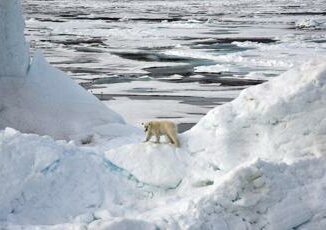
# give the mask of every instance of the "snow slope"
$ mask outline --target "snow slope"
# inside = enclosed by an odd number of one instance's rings
[[[325,195],[326,181],[325,167],[326,157],[318,158],[308,159],[291,164],[279,163],[275,163],[259,160],[242,164],[221,178],[210,194],[205,196],[188,208],[187,212],[178,220],[179,225],[181,229],[217,229],[221,230],[228,229],[311,229],[321,230],[326,228],[325,215],[325,203],[326,199]]]
[[[309,229],[325,229],[326,225],[325,217],[326,153],[326,66],[324,61],[309,63],[287,72],[275,79],[263,84],[245,89],[236,100],[212,110],[192,129],[181,136],[182,149],[176,151],[167,146],[148,145],[140,144],[124,146],[118,149],[109,151],[106,156],[119,165],[134,172],[141,178],[147,180],[163,181],[168,178],[162,172],[161,179],[157,178],[157,174],[148,161],[154,156],[158,159],[174,153],[183,162],[178,164],[183,171],[182,182],[175,191],[177,198],[172,204],[165,198],[157,208],[139,215],[144,219],[157,224],[163,229]],[[170,163],[171,170],[175,170],[177,161],[166,160],[163,164]],[[162,163],[157,163],[156,167],[160,168]]]
[[[326,122],[325,118],[326,112],[326,66],[324,62],[308,63],[298,68],[293,69],[266,83],[245,89],[237,99],[211,110],[207,115],[200,120],[198,124],[189,131],[181,135],[181,149],[175,149],[169,146],[164,146],[137,144],[128,145],[107,152],[106,157],[132,172],[139,171],[138,175],[144,180],[149,176],[157,175],[156,170],[162,171],[161,166],[157,168],[153,167],[153,156],[164,159],[164,164],[170,162],[170,170],[174,170],[176,162],[180,160],[179,167],[185,163],[187,170],[182,170],[187,182],[191,184],[205,183],[210,181],[214,181],[217,173],[219,175],[233,169],[242,163],[259,158],[270,161],[292,163],[303,158],[321,157],[326,150],[325,138]],[[161,182],[169,177],[163,176],[155,181]],[[177,180],[170,181],[173,185]],[[173,176],[179,175],[172,172]]]
[[[73,143],[67,143],[63,141],[55,141],[51,138],[46,136],[42,137],[32,134],[22,134],[12,129],[8,128],[0,132],[0,153],[1,157],[0,168],[1,182],[0,199],[0,222],[6,222],[26,225],[55,224],[73,221],[76,216],[83,215],[79,218],[94,220],[90,213],[105,206],[107,213],[112,216],[119,215],[121,204],[132,203],[136,199],[141,199],[147,196],[144,189],[139,189],[139,181],[133,180],[133,176],[110,162],[93,151],[76,147]]]
[[[230,169],[246,160],[258,157],[290,163],[294,160],[303,157],[317,157],[322,155],[326,148],[325,142],[326,118],[326,66],[323,59],[316,63],[309,63],[293,69],[266,83],[243,90],[239,97],[233,101],[210,111],[192,130],[185,134],[188,140],[189,151],[193,153],[200,152],[206,156],[208,161],[214,162],[220,168],[226,170]],[[199,135],[202,141],[196,141]]]
[[[176,149],[169,144],[137,143],[140,136],[129,136],[138,132],[125,124],[120,116],[108,109],[92,96],[70,80],[66,75],[49,65],[40,53],[36,53],[26,75],[19,78],[3,75],[0,79],[0,130],[0,228],[7,229],[217,229],[311,229],[322,230],[326,228],[326,63],[322,56],[318,62],[311,62],[293,69],[266,83],[244,90],[237,99],[212,110],[190,131],[180,136],[182,148]],[[93,134],[95,138],[91,144],[83,147],[76,146],[74,142],[56,141],[50,137],[22,133],[6,126],[10,126],[25,132],[51,135],[54,139],[67,139],[84,140]],[[106,136],[110,141],[103,140],[98,136]]]
[[[47,134],[57,139],[70,139],[79,140],[85,138],[95,133],[104,133],[101,131],[97,132],[95,129],[101,126],[111,124],[115,124],[111,128],[107,126],[105,135],[113,137],[133,132],[134,128],[127,128],[121,116],[110,110],[96,98],[74,82],[62,72],[49,65],[44,59],[41,53],[37,52],[34,57],[30,67],[28,73],[24,79],[0,78],[1,111],[0,128],[11,127],[27,133],[35,133],[43,135]]]
[[[42,229],[122,229],[255,229],[325,229],[326,179],[325,112],[326,106],[326,67],[323,62],[311,63],[289,71],[270,82],[247,89],[234,101],[214,109],[201,120],[193,129],[181,136],[181,150],[167,144],[158,145],[153,143],[124,145],[109,151],[105,154],[96,147],[77,147],[73,144],[31,134],[22,134],[9,128],[0,133],[0,154],[2,158],[0,170],[2,188],[0,196],[0,213],[1,225],[9,229],[35,229],[42,225]]]
[[[174,148],[174,146],[166,144],[162,146],[152,143],[143,143],[141,144],[137,144],[125,145],[120,148],[111,150],[106,153],[106,157],[116,164],[123,168],[125,168],[142,181],[156,186],[160,186],[166,188],[176,188],[181,182],[185,175],[188,160],[189,160],[186,152]]]

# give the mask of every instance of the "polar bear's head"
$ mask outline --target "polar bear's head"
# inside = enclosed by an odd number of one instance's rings
[[[147,123],[141,123],[143,127],[144,125],[144,132],[146,132],[151,129],[151,122],[145,122]]]

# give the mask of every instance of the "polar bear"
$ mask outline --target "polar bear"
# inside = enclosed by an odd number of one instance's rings
[[[163,121],[149,121],[145,123],[141,123],[144,127],[146,135],[146,139],[145,142],[148,142],[155,134],[156,138],[156,143],[160,143],[160,136],[165,135],[169,141],[177,147],[180,147],[180,143],[178,139],[177,133],[177,129],[176,125],[172,122],[171,121],[167,121],[161,120]]]

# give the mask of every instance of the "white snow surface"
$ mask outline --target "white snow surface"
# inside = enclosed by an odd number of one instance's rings
[[[185,174],[188,158],[187,153],[181,151],[175,148],[174,146],[166,144],[162,146],[152,143],[145,143],[143,144],[131,144],[117,149],[111,150],[106,153],[106,157],[119,166],[125,168],[142,181],[157,186],[171,187],[172,188],[177,186],[182,180]]]
[[[0,198],[0,220],[26,225],[41,224],[55,224],[63,222],[68,222],[78,216],[87,213],[99,209],[103,204],[107,208],[112,207],[112,212],[107,209],[111,216],[119,212],[119,203],[125,203],[124,197],[128,194],[129,199],[139,199],[143,196],[140,191],[135,190],[137,182],[131,182],[131,175],[123,174],[123,171],[109,161],[89,150],[76,147],[73,143],[66,143],[63,141],[55,141],[51,138],[47,136],[42,137],[32,134],[24,134],[9,128],[0,132],[0,144],[1,148],[0,152],[2,160],[0,164],[1,183]]]
[[[297,68],[293,69],[266,83],[243,90],[237,99],[210,111],[192,130],[185,134],[188,140],[189,152],[206,154],[207,160],[213,162],[223,169],[229,169],[248,159],[258,157],[290,163],[295,159],[302,157],[313,157],[320,156],[325,149],[325,138],[326,122],[325,118],[326,110],[326,85],[326,66],[324,61],[316,63],[308,63]],[[196,141],[199,135],[202,141]]]
[[[140,143],[138,130],[126,125],[120,115],[108,109],[94,97],[73,82],[62,72],[50,66],[38,51],[34,57],[27,73],[18,71],[19,78],[14,78],[9,74],[1,72],[0,85],[0,229],[182,229],[313,229],[322,230],[326,228],[326,60],[321,57],[319,61],[309,62],[292,69],[270,81],[244,90],[236,100],[213,109],[189,131],[180,135],[181,148],[177,149],[169,144]],[[16,43],[22,47],[13,49],[13,54],[24,52],[25,42],[21,36]],[[85,140],[89,138],[90,144],[81,146],[75,142],[55,139]],[[7,0],[1,0],[1,9],[12,7]],[[15,66],[11,65],[9,72],[14,72]],[[1,59],[1,65],[5,65],[6,59]],[[39,136],[45,134],[53,136]]]
[[[0,196],[0,216],[3,226],[9,229],[35,228],[48,229],[125,229],[269,229],[325,229],[326,190],[326,131],[326,66],[324,62],[311,62],[292,70],[266,83],[244,90],[238,98],[231,102],[213,109],[191,130],[180,136],[182,148],[176,149],[169,144],[139,143],[125,145],[120,141],[120,147],[112,149],[104,153],[99,146],[78,147],[72,142],[54,141],[49,137],[42,137],[31,134],[23,134],[12,129],[1,130],[0,141],[2,188]]]

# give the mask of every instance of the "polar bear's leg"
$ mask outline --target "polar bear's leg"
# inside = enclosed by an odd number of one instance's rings
[[[178,147],[180,147],[180,144],[176,133],[175,130],[172,130],[167,133],[168,137],[172,144],[173,144]]]
[[[151,139],[152,135],[152,133],[151,132],[147,132],[147,134],[145,142],[147,142]]]
[[[174,142],[172,138],[167,134],[165,135],[167,139],[168,139],[171,144],[174,144]]]
[[[156,134],[156,143],[160,143],[160,135],[158,134]]]

